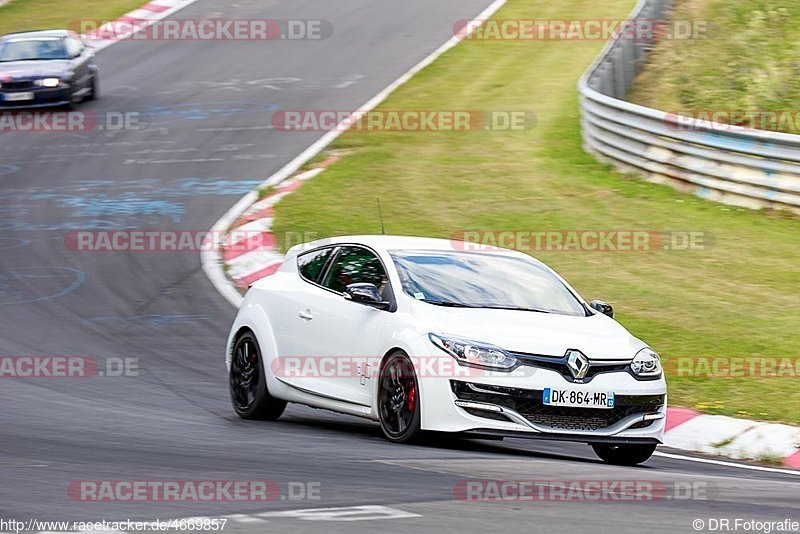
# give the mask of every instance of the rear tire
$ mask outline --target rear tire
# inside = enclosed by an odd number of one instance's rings
[[[268,390],[265,375],[265,371],[258,343],[254,334],[247,330],[237,338],[234,345],[229,376],[229,381],[232,403],[235,411],[240,418],[250,420],[277,420],[285,410],[287,402],[271,396]]]
[[[652,455],[656,448],[656,444],[650,445],[651,444],[641,445],[637,444],[627,445],[595,444],[591,444],[594,451],[604,462],[614,465],[629,466],[634,466],[642,463],[648,460]]]
[[[418,438],[421,433],[421,424],[419,388],[416,375],[412,361],[405,353],[399,351],[390,355],[382,365],[379,377],[378,410],[382,432],[387,440],[396,443],[406,443]]]

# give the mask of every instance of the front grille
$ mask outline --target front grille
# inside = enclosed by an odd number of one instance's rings
[[[541,426],[559,429],[582,431],[593,431],[607,428],[615,424],[628,416],[647,413],[638,406],[622,406],[618,405],[611,409],[557,407],[540,405],[535,407],[528,413],[521,414],[530,422]]]
[[[16,90],[33,89],[34,85],[33,81],[10,81],[8,82],[4,82],[0,84],[0,88],[4,90]]]
[[[559,373],[569,382],[575,382],[574,378],[567,365],[567,356],[558,357],[537,355],[517,352],[511,352],[517,358],[520,364],[552,370]],[[579,383],[588,383],[596,376],[602,373],[627,371],[628,367],[628,363],[610,363],[599,361],[591,361],[590,366],[585,377]]]
[[[480,389],[495,392],[493,393],[473,391],[465,382],[451,380],[451,388],[459,400],[482,402],[497,405],[517,412],[530,422],[540,426],[559,430],[590,431],[605,429],[630,416],[657,412],[664,403],[664,395],[644,395],[640,396],[618,395],[613,409],[577,408],[549,406],[542,404],[542,391],[480,384],[474,384]],[[483,417],[487,415],[474,413]]]

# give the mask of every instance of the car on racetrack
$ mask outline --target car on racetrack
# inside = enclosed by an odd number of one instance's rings
[[[562,278],[543,263],[522,252],[448,240],[393,236],[351,236],[316,241],[290,248],[281,266],[271,275],[252,284],[231,327],[225,355],[234,410],[241,418],[274,420],[281,416],[288,401],[377,420],[387,440],[405,443],[427,430],[487,438],[518,437],[588,442],[602,460],[615,464],[632,465],[647,461],[662,440],[665,426],[667,391],[659,355],[614,320],[612,306],[602,301],[587,302]]]
[[[76,33],[66,30],[45,30],[10,34],[0,37],[0,109],[9,109],[72,106],[83,100],[92,100],[98,98],[98,71],[93,50]]]

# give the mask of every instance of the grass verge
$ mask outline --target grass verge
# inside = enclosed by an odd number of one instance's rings
[[[13,32],[41,29],[67,29],[75,20],[85,19],[106,21],[113,19],[145,4],[146,0],[13,0],[8,4],[0,8],[0,35]]]
[[[800,85],[796,82],[800,74],[800,5],[794,0],[682,0],[676,3],[675,18],[679,20],[709,21],[711,30],[706,38],[662,41],[648,58],[648,62],[636,82],[630,98],[640,104],[672,112],[695,110],[705,111],[792,112],[779,119],[757,119],[735,116],[726,122],[791,133],[800,133],[797,111],[800,107]]]
[[[677,252],[541,252],[533,253],[568,278],[587,299],[603,298],[615,304],[619,321],[668,359],[683,356],[800,356],[798,297],[800,234],[798,221],[782,215],[748,211],[713,203],[620,174],[582,151],[576,81],[600,49],[601,43],[568,41],[506,42],[468,41],[450,51],[391,96],[383,109],[532,110],[538,115],[537,127],[522,132],[346,132],[332,147],[352,152],[276,206],[275,235],[304,232],[321,236],[380,232],[374,199],[380,197],[389,233],[448,237],[463,229],[504,230],[638,229],[704,231],[715,235],[713,249]],[[798,378],[703,378],[670,376],[670,402],[716,413],[800,424]],[[556,3],[543,0],[511,0],[496,18],[615,19],[628,15],[634,0],[566,0]]]

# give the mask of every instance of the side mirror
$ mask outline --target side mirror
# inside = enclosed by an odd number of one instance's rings
[[[351,300],[354,302],[375,307],[381,309],[387,309],[391,303],[383,301],[382,296],[375,284],[369,283],[354,283],[347,286],[343,295],[346,300]]]
[[[612,318],[614,317],[614,313],[612,305],[611,305],[606,302],[599,300],[593,300],[590,304],[591,308],[607,316]]]

